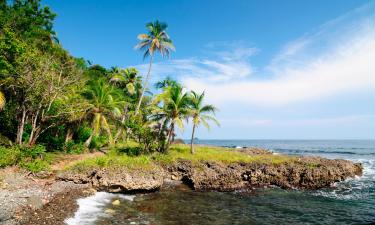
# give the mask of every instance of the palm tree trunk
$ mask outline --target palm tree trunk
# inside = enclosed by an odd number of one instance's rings
[[[196,125],[194,123],[192,133],[190,146],[191,148],[191,154],[194,154],[195,153],[193,145],[194,138]]]
[[[142,101],[143,100],[144,94],[147,88],[150,76],[150,74],[152,66],[153,59],[153,55],[151,53],[150,59],[148,71],[144,84],[144,87],[143,87],[141,95],[136,109],[135,114],[136,115],[138,114]]]
[[[72,141],[73,135],[73,130],[70,128],[68,128],[65,139],[65,143],[68,143],[71,139]]]
[[[18,128],[17,127],[17,132],[16,143],[20,145],[22,144],[22,136],[23,138],[24,127],[26,119],[26,110],[24,106],[22,106],[22,114],[21,121],[19,121]]]
[[[171,124],[168,136],[167,138],[167,142],[166,151],[168,151],[171,143],[171,137],[173,133],[174,129],[174,123],[171,123]]]

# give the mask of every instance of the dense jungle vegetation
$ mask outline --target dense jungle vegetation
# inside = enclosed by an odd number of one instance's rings
[[[194,153],[193,143],[196,127],[202,125],[209,128],[209,122],[218,123],[214,116],[217,110],[215,106],[204,103],[205,94],[185,89],[184,85],[173,79],[167,78],[155,84],[149,83],[152,72],[152,65],[156,55],[162,56],[166,61],[175,48],[167,32],[167,24],[157,20],[146,24],[146,33],[138,35],[139,41],[135,48],[143,52],[143,59],[149,63],[147,75],[140,74],[137,69],[132,67],[122,68],[116,67],[106,68],[98,64],[93,64],[85,59],[72,56],[60,43],[53,26],[56,15],[50,8],[41,5],[40,0],[0,0],[0,167],[17,164],[32,171],[38,171],[48,166],[52,153],[78,154],[83,152],[104,151],[111,149],[119,149],[131,155],[151,154],[157,152],[163,154],[167,152],[174,140],[177,129],[183,130],[186,125],[192,126],[191,143],[190,152]]]

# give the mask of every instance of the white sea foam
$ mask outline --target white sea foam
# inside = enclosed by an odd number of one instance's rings
[[[113,198],[118,198],[126,200],[133,201],[135,195],[128,195],[114,194],[103,192],[98,192],[94,195],[86,198],[78,199],[77,202],[79,207],[77,211],[72,218],[69,218],[64,221],[67,225],[90,225],[94,223],[98,218],[109,216],[105,212],[105,206],[110,203]]]
[[[371,159],[357,159],[356,161],[362,163],[364,170],[362,176],[357,176],[353,178],[349,178],[342,182],[335,183],[333,186],[333,190],[328,189],[328,190],[324,189],[316,192],[313,195],[326,197],[338,199],[364,199],[368,198],[369,194],[369,189],[374,185],[375,173],[375,160]]]

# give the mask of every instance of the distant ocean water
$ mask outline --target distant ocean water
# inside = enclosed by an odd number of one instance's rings
[[[229,193],[210,192],[176,191],[161,192],[143,195],[117,195],[101,193],[79,201],[79,209],[73,218],[66,220],[67,224],[96,224],[100,225],[117,224],[212,224],[322,224],[375,224],[375,140],[197,140],[196,144],[203,144],[239,148],[252,146],[266,148],[278,153],[294,155],[314,155],[329,158],[340,158],[362,163],[364,167],[364,173],[362,177],[358,177],[335,184],[333,188],[327,188],[315,191],[285,190],[274,188],[256,191],[250,195],[239,192]],[[123,203],[116,208],[112,207],[111,202],[115,199],[120,199]],[[104,211],[109,208],[116,209],[113,215]]]

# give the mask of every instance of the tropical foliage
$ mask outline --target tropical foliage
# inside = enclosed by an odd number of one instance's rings
[[[193,91],[191,93],[190,103],[190,107],[191,111],[190,110],[193,126],[192,130],[191,143],[191,153],[194,154],[194,149],[193,144],[195,136],[195,131],[197,127],[201,124],[202,124],[208,129],[210,128],[209,121],[212,121],[218,125],[219,125],[219,123],[213,115],[214,115],[217,110],[216,106],[210,105],[204,105],[204,98],[205,94],[204,92],[200,94],[197,93]]]
[[[167,24],[157,21],[146,24],[147,33],[138,35],[140,41],[136,47],[144,52],[144,59],[150,57],[148,72],[145,77],[141,76],[136,68],[131,67],[125,68],[113,67],[109,69],[71,55],[60,45],[53,27],[55,15],[48,7],[41,6],[40,0],[16,0],[12,1],[0,0],[0,136],[4,138],[0,154],[3,154],[10,145],[21,158],[30,149],[34,150],[43,149],[43,154],[53,151],[64,151],[68,153],[99,149],[120,148],[126,144],[136,142],[139,150],[136,154],[167,151],[174,139],[178,130],[182,131],[189,120],[193,122],[192,141],[196,127],[202,124],[207,127],[209,120],[217,122],[213,116],[216,109],[213,105],[204,105],[204,95],[186,90],[183,85],[168,77],[156,83],[154,88],[149,87],[151,68],[156,52],[165,58],[175,49],[169,36],[166,32]],[[31,166],[36,166],[38,157],[28,157],[26,162],[12,157],[9,162],[24,162]]]
[[[137,35],[140,42],[135,48],[144,51],[143,59],[150,57],[149,66],[144,85],[136,110],[136,113],[138,113],[145,92],[148,86],[148,83],[150,78],[151,70],[155,52],[159,52],[163,57],[168,57],[171,51],[175,50],[173,43],[166,31],[168,25],[157,20],[155,22],[151,22],[145,25],[149,33]]]

